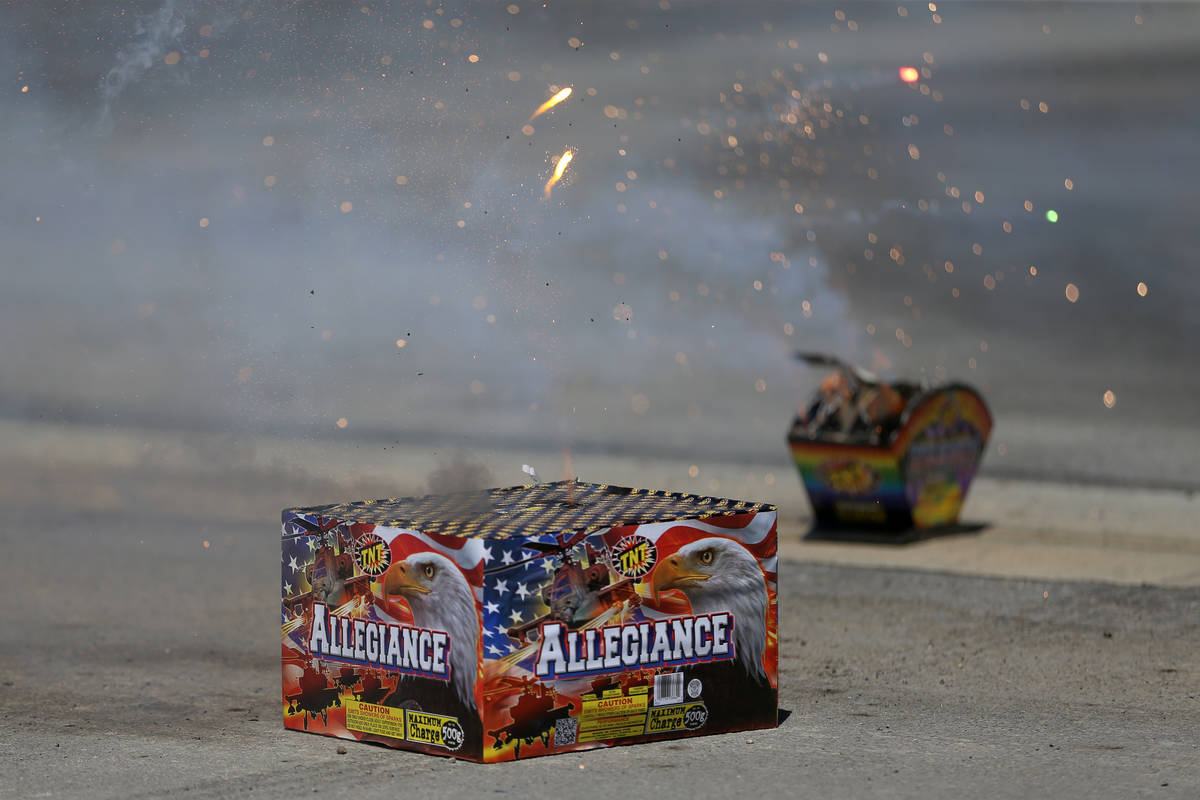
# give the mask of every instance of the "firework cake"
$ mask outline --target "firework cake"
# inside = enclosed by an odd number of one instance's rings
[[[502,761],[553,753],[777,725],[776,508],[764,504],[568,481],[475,492],[291,509],[283,512],[282,699],[284,727],[476,761]]]

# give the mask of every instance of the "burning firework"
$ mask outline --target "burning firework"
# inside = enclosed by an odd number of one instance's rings
[[[571,87],[565,87],[559,91],[537,108],[530,117],[528,121],[531,121],[565,100],[571,95],[573,91]]]
[[[573,152],[568,148],[558,159],[553,174],[544,186],[544,196],[548,199],[551,195],[552,188],[562,177],[567,167],[573,158]]]

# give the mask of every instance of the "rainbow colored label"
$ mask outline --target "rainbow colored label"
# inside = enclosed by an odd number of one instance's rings
[[[906,411],[903,424],[890,443],[881,445],[821,440],[794,434],[788,441],[820,526],[881,526],[893,528],[924,528],[955,523],[991,431],[992,417],[979,394],[966,386],[956,385],[936,389],[914,398]]]

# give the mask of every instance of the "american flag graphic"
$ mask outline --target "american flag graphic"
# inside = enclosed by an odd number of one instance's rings
[[[485,658],[497,658],[509,655],[521,649],[521,645],[507,634],[508,628],[532,621],[546,614],[548,609],[541,596],[542,587],[552,582],[558,557],[523,547],[526,542],[538,542],[550,545],[557,544],[553,534],[533,537],[491,540],[485,543],[484,558],[483,652]],[[584,549],[582,543],[572,549],[574,556],[580,559]]]
[[[445,556],[457,565],[472,588],[477,605],[483,601],[483,586],[482,582],[486,548],[485,543],[479,539],[431,534],[408,530],[381,526],[374,528],[374,532],[390,544],[392,565],[415,553],[433,551]],[[390,606],[384,604],[389,598],[378,598],[375,604],[377,614],[386,615]]]
[[[364,533],[375,533],[390,545],[392,565],[414,553],[432,551],[444,555],[457,565],[472,588],[478,606],[483,602],[483,571],[486,549],[485,542],[479,539],[431,534],[397,528],[358,523],[348,523],[328,529],[328,534],[335,537],[340,533],[347,541],[353,542]],[[321,540],[293,519],[284,523],[281,553],[282,569],[282,590],[284,601],[310,589],[304,577],[304,567],[312,562]],[[406,606],[395,599],[376,593],[371,604],[360,613],[361,618],[380,622],[396,624],[413,624],[413,619]],[[286,625],[285,642],[299,652],[306,645],[301,639],[306,630],[296,625],[286,626],[293,618],[284,604],[280,621]],[[312,519],[309,526],[319,521]]]
[[[560,559],[555,555],[524,548],[525,543],[557,544],[554,535],[486,541],[484,550],[483,653],[485,659],[505,659],[511,666],[530,670],[538,652],[536,644],[525,646],[507,634],[508,629],[544,617],[549,610],[541,595],[542,588],[552,582]],[[654,544],[660,561],[691,541],[708,536],[720,536],[738,541],[757,559],[770,590],[774,591],[777,567],[774,513],[749,513],[701,520],[689,520],[621,526],[599,530],[570,549],[572,558],[587,565],[585,554],[588,546],[602,553],[613,583],[626,577],[612,567],[612,547],[630,535],[642,536]],[[655,599],[646,583],[638,583],[639,603],[627,605],[622,622],[650,621],[688,613],[687,601],[674,592]],[[638,576],[637,581],[649,581],[650,574]]]
[[[531,671],[537,652],[536,642],[525,644],[508,634],[509,630],[545,617],[550,611],[542,595],[543,588],[551,584],[562,561],[558,554],[524,546],[531,541],[551,546],[562,542],[552,534],[494,539],[431,534],[382,526],[357,524],[337,527],[350,539],[371,531],[390,544],[392,565],[417,552],[435,551],[454,561],[472,587],[482,618],[481,656],[484,660],[501,661],[497,675],[514,668]],[[720,536],[738,541],[757,559],[772,596],[775,590],[777,565],[774,513],[749,513],[700,519],[619,526],[599,530],[574,544],[568,551],[573,560],[589,567],[588,549],[601,554],[600,561],[608,568],[610,584],[627,578],[612,567],[612,547],[633,534],[653,542],[659,562],[686,544],[704,536]],[[304,565],[311,562],[318,540],[294,524],[285,524],[282,558],[284,598],[309,588],[302,575]],[[689,613],[687,602],[678,592],[655,597],[649,588],[650,573],[635,577],[638,602],[624,605],[621,622],[652,621]],[[366,619],[395,624],[414,623],[406,604],[396,598],[377,595],[361,615]],[[284,642],[298,652],[304,648],[303,631],[289,625]],[[281,620],[286,624],[291,618],[285,609]],[[594,624],[604,624],[609,619],[601,617]]]

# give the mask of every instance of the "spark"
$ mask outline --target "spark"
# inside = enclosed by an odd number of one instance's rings
[[[1045,212],[1045,216],[1046,220],[1052,223],[1056,223],[1058,220],[1058,214],[1054,209],[1050,209]]]
[[[565,87],[559,91],[537,108],[530,117],[528,121],[531,121],[565,100],[572,94],[572,87]]]
[[[899,69],[899,76],[902,81],[906,83],[913,83],[919,80],[920,74],[916,68],[911,66],[904,66]]]
[[[568,148],[559,158],[552,176],[545,185],[544,190],[544,195],[547,200],[550,197],[552,188],[562,177],[567,167],[574,157],[573,151]]]

